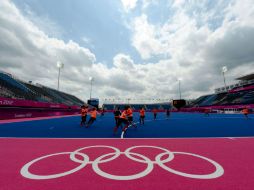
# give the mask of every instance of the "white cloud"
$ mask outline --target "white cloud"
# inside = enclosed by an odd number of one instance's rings
[[[126,70],[132,70],[134,67],[134,63],[132,59],[131,60],[130,56],[122,54],[120,54],[116,55],[113,59],[113,62],[114,66],[115,66],[121,69]]]
[[[254,24],[253,22],[254,8],[252,0],[238,1],[233,1],[225,5],[225,2],[219,1],[211,10],[207,6],[208,1],[203,1],[201,5],[191,1],[180,1],[176,0],[173,4],[174,14],[170,16],[167,22],[155,25],[149,22],[145,12],[140,16],[135,18],[132,23],[133,30],[132,44],[143,59],[148,59],[155,56],[164,55],[170,56],[166,60],[166,66],[172,69],[167,71],[170,76],[174,73],[184,78],[183,83],[188,81],[188,85],[183,85],[184,95],[189,97],[193,94],[207,93],[212,92],[214,88],[219,86],[222,82],[219,70],[225,64],[235,72],[227,72],[233,76],[227,78],[231,84],[236,74],[241,75],[241,72],[236,72],[235,68],[245,67],[250,68],[254,63],[254,47],[252,42],[254,35]],[[160,62],[154,65],[160,66]],[[218,13],[220,17],[215,17]],[[164,70],[161,74],[167,72]],[[242,10],[245,10],[243,14]]]
[[[14,4],[7,0],[1,2],[0,9],[0,17],[1,21],[0,30],[0,59],[1,63],[0,68],[17,76],[26,80],[34,80],[35,82],[44,83],[52,87],[56,86],[56,79],[57,73],[56,62],[60,59],[65,65],[62,75],[62,83],[66,83],[67,85],[62,84],[62,89],[69,91],[68,84],[71,81],[76,81],[81,80],[76,78],[80,73],[80,77],[84,78],[80,72],[88,73],[87,68],[90,68],[96,59],[94,54],[89,50],[80,46],[76,43],[72,41],[65,43],[64,41],[54,38],[49,37],[34,24],[21,14]],[[74,88],[77,84],[73,83]]]
[[[57,77],[58,71],[55,63],[59,60],[63,62],[65,66],[61,73],[60,89],[78,96],[83,99],[89,98],[89,76],[95,77],[93,95],[97,97],[103,97],[113,95],[120,97],[134,97],[143,96],[143,94],[151,94],[143,91],[151,91],[144,86],[148,83],[138,76],[146,76],[147,70],[144,65],[136,67],[133,60],[127,55],[120,53],[113,58],[114,64],[114,68],[109,68],[105,65],[101,63],[96,63],[96,56],[88,49],[81,46],[74,41],[65,42],[56,38],[49,37],[27,18],[23,16],[11,1],[4,1],[0,7],[0,20],[1,18],[0,33],[1,36],[0,41],[0,69],[10,73],[22,79],[27,81],[31,80],[35,83],[39,83],[53,88],[57,86]]]
[[[225,22],[232,22],[241,25],[254,25],[254,11],[253,0],[237,0],[229,6],[228,7],[226,10],[226,17]]]
[[[144,60],[138,64],[133,60],[132,56],[120,52],[112,58],[113,66],[109,67],[104,64],[96,62],[96,55],[88,49],[73,41],[65,42],[61,39],[49,37],[46,32],[40,29],[26,17],[21,14],[14,4],[6,0],[0,3],[0,69],[11,73],[25,80],[32,80],[56,88],[57,80],[56,60],[60,60],[66,65],[62,71],[60,86],[62,90],[76,95],[84,100],[89,97],[89,76],[95,77],[93,92],[93,97],[108,98],[146,98],[178,98],[178,85],[177,78],[184,78],[181,84],[183,97],[190,98],[211,92],[214,88],[224,85],[220,70],[221,66],[227,65],[229,69],[226,76],[229,84],[246,70],[250,73],[254,67],[254,48],[253,44],[254,36],[254,25],[253,21],[254,7],[250,6],[251,0],[244,0],[246,5],[244,13],[240,13],[242,1],[238,0],[229,4],[220,10],[222,5],[218,3],[219,8],[206,11],[197,12],[192,15],[187,13],[191,11],[196,4],[180,3],[173,8],[175,12],[166,22],[159,25],[150,24],[148,17],[145,13],[133,19],[131,23],[133,35],[131,43]],[[211,28],[210,24],[214,22],[213,17],[218,10],[222,12],[220,24],[215,28]],[[151,64],[148,59],[163,55],[164,59]],[[137,1],[126,3],[126,7],[133,7],[127,10],[135,8]],[[84,42],[90,42],[85,37]]]
[[[159,3],[159,1],[157,0],[142,0],[142,9],[144,10],[148,7],[152,5],[155,5]]]
[[[171,6],[178,8],[182,6],[186,3],[186,0],[174,0],[173,5]]]
[[[138,0],[121,0],[124,10],[127,12],[135,8]]]
[[[144,13],[142,16],[135,18],[132,24],[134,34],[132,40],[132,44],[138,51],[143,59],[148,59],[152,57],[154,55],[159,54],[165,52],[164,46],[158,38],[160,38],[160,34],[156,27],[157,26],[150,25],[147,20],[147,17]]]

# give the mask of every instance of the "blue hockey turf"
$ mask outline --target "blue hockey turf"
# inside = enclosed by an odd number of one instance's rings
[[[124,137],[127,138],[168,138],[191,137],[239,137],[254,136],[254,118],[252,114],[249,119],[244,118],[244,116],[240,114],[211,114],[207,117],[202,114],[194,113],[172,113],[170,118],[166,119],[165,113],[159,113],[156,120],[153,120],[153,115],[150,113],[146,113],[145,125],[141,125],[137,124],[137,128],[129,127]],[[121,138],[121,131],[120,127],[117,134],[113,136],[113,129],[115,125],[114,118],[112,113],[106,113],[103,117],[99,116],[95,122],[90,128],[80,127],[80,117],[78,116],[30,121],[0,124],[0,137],[23,137],[46,138]],[[138,122],[138,114],[134,113],[134,121]]]

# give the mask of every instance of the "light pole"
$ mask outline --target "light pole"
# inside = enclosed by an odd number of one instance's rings
[[[179,78],[178,80],[179,84],[179,96],[181,100],[181,80],[183,79]]]
[[[225,74],[228,70],[226,66],[223,66],[222,68],[222,72],[224,81],[225,89],[226,91],[226,85]]]
[[[92,83],[94,80],[94,78],[93,77],[89,77],[90,85],[90,99],[91,101],[92,89]]]
[[[59,85],[60,75],[60,71],[62,67],[63,69],[64,65],[61,61],[57,61],[58,73],[58,81],[57,90],[59,90]]]

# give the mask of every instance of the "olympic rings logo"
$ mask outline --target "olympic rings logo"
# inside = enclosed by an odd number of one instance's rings
[[[164,148],[156,146],[149,146],[145,145],[139,146],[133,146],[127,149],[123,152],[116,148],[111,146],[101,145],[96,145],[94,146],[89,146],[78,149],[72,152],[62,152],[51,154],[46,155],[35,159],[29,162],[22,167],[20,171],[21,175],[28,179],[41,180],[57,178],[65,176],[73,173],[80,170],[86,166],[86,165],[91,164],[94,171],[99,175],[105,178],[115,180],[132,180],[144,177],[150,173],[153,170],[155,163],[163,169],[174,174],[185,177],[199,179],[212,179],[220,177],[224,174],[224,170],[222,166],[216,162],[210,159],[200,155],[186,152],[172,152]],[[62,155],[64,154],[69,154],[72,161],[80,164],[79,166],[66,172],[48,175],[39,175],[33,174],[29,171],[29,167],[35,163],[46,158],[51,157],[58,155]],[[201,175],[197,174],[190,174],[175,170],[164,164],[173,160],[175,154],[187,155],[197,157],[207,161],[216,167],[213,173]],[[100,169],[99,164],[109,162],[115,159],[121,155],[124,155],[128,158],[134,161],[141,163],[147,164],[147,167],[142,172],[132,175],[127,175],[123,176],[117,175],[113,175],[105,172]],[[106,148],[113,149],[115,152],[105,154],[96,158],[94,161],[90,161],[87,154],[79,152],[88,149],[92,148]],[[162,150],[163,152],[157,155],[154,161],[147,157],[141,154],[131,151],[138,148],[152,148]],[[161,160],[164,155],[169,155],[166,159]],[[84,159],[78,159],[75,155],[81,156]]]

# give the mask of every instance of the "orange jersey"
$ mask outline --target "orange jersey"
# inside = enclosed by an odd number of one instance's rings
[[[138,112],[140,112],[140,116],[145,116],[145,111],[146,110],[142,109]]]
[[[82,108],[81,111],[81,116],[86,116],[88,112],[88,109],[86,108]]]
[[[153,109],[152,111],[153,113],[157,113],[157,109]]]
[[[133,112],[131,108],[128,108],[127,113],[128,117],[132,117],[133,116]]]
[[[243,115],[244,114],[248,114],[249,112],[250,111],[246,108],[242,110]]]
[[[125,119],[127,119],[127,111],[126,110],[122,112],[120,118]]]
[[[96,118],[97,114],[97,112],[98,111],[94,110],[90,112],[90,114],[92,118]]]

